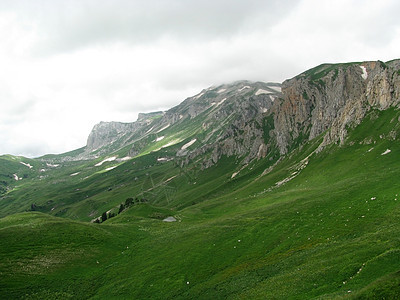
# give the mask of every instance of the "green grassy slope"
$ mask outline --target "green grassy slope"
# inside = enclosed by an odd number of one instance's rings
[[[155,164],[153,154],[141,157],[134,165],[130,162],[124,164],[80,188],[88,192],[101,186],[89,199],[99,201],[103,198],[105,210],[115,201],[115,206],[129,195],[154,196],[154,203],[137,204],[115,217],[101,224],[92,224],[58,218],[36,212],[13,215],[0,219],[0,236],[2,243],[0,250],[0,297],[8,299],[69,299],[173,299],[238,299],[373,298],[396,298],[400,293],[400,181],[400,145],[396,137],[400,130],[398,122],[400,111],[391,109],[386,111],[371,111],[360,126],[352,130],[344,146],[333,145],[318,153],[314,152],[321,140],[312,141],[280,161],[271,172],[264,172],[273,162],[262,160],[253,163],[232,178],[232,173],[238,171],[235,158],[224,158],[214,167],[201,172],[189,168],[181,170],[171,162]],[[168,215],[176,217],[177,222],[167,223],[160,220]],[[71,206],[70,210],[79,212],[86,201]],[[175,189],[168,199],[166,185]],[[141,184],[129,184],[134,175]],[[165,176],[177,176],[165,184]],[[106,202],[107,194],[116,199]],[[77,179],[76,188],[83,183]]]
[[[30,159],[23,157],[19,156],[7,155],[2,155],[0,158],[0,197],[7,194],[11,190],[15,187],[23,185],[28,182],[33,178],[37,178],[41,176],[41,170],[43,170],[43,163],[34,159]]]

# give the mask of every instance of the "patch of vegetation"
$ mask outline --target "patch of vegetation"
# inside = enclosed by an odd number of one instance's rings
[[[350,66],[360,64],[360,62],[353,62],[349,63],[331,64],[322,64],[318,66],[308,70],[299,75],[300,76],[309,77],[311,81],[318,81],[318,80],[323,78],[324,77],[332,71],[334,71],[333,80],[337,77],[338,73],[338,69],[342,68],[345,69]]]
[[[272,114],[270,114],[263,119],[263,133],[264,143],[267,144],[270,142],[270,131],[274,129],[274,115]]]

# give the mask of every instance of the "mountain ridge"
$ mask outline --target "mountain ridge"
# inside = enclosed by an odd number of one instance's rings
[[[90,134],[84,155],[78,158],[93,157],[92,153],[114,144],[115,146],[103,152],[116,151],[131,144],[132,146],[127,155],[136,156],[150,141],[143,138],[149,135],[157,135],[169,127],[183,122],[188,119],[192,120],[213,106],[214,111],[204,115],[205,120],[199,125],[205,133],[208,128],[222,126],[214,121],[220,117],[221,124],[233,121],[233,125],[226,129],[226,134],[219,133],[225,142],[213,146],[207,145],[208,140],[218,139],[210,134],[202,140],[193,136],[191,138],[201,142],[203,146],[188,155],[188,161],[208,151],[213,151],[212,158],[204,163],[204,167],[209,167],[223,155],[248,155],[247,162],[253,159],[266,157],[268,152],[277,148],[281,156],[287,154],[290,149],[327,131],[321,147],[338,142],[343,143],[347,135],[347,127],[356,126],[371,108],[386,109],[391,106],[397,106],[399,102],[399,76],[398,72],[400,60],[392,60],[387,63],[371,61],[341,64],[322,64],[285,81],[281,84],[241,81],[210,87],[193,96],[186,99],[178,105],[164,112],[141,114],[137,121],[132,123],[102,122],[96,125]],[[241,111],[241,118],[228,116],[228,105],[234,105],[236,111]],[[245,143],[239,143],[233,138],[238,132],[247,133],[247,137],[243,137]],[[254,141],[252,150],[247,146],[250,141]],[[270,130],[264,128],[266,118]],[[257,124],[248,127],[255,119]],[[237,119],[227,121],[229,117]],[[253,108],[254,114],[249,113]],[[248,94],[243,97],[244,92]]]
[[[116,151],[124,147],[132,145],[127,155],[134,156],[138,154],[143,146],[143,141],[149,136],[160,136],[161,133],[170,127],[179,127],[180,124],[195,119],[201,114],[204,119],[197,129],[193,127],[193,132],[207,132],[211,128],[216,127],[216,119],[219,118],[220,123],[228,122],[227,118],[231,118],[235,109],[239,110],[244,114],[248,113],[250,105],[259,115],[269,109],[274,99],[280,95],[280,84],[276,83],[268,83],[244,81],[237,81],[231,84],[225,84],[204,89],[198,94],[188,98],[178,105],[164,112],[156,112],[144,114],[140,114],[137,121],[129,123],[111,122],[102,122],[94,126],[93,130],[89,135],[85,153],[78,159],[94,157],[99,153],[110,152],[104,148],[110,148],[110,145],[114,144],[113,150]],[[202,141],[204,145],[210,140],[216,139],[213,135],[217,133],[221,134],[220,130],[214,128],[214,132],[210,132]],[[239,149],[242,145],[233,145],[231,140],[232,147],[224,152],[243,154],[243,150]],[[244,118],[239,126],[242,127],[249,121],[250,115]],[[190,134],[183,134],[180,139],[187,138],[191,138]],[[256,147],[260,148],[262,153],[263,146],[259,140]],[[259,106],[261,110],[254,108],[254,105]],[[148,140],[144,142],[146,144],[151,141]],[[234,146],[238,149],[233,150]],[[209,161],[208,166],[212,164]],[[253,152],[252,158],[255,156]],[[234,105],[235,107],[228,107]]]

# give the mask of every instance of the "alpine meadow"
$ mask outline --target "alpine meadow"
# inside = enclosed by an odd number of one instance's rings
[[[0,299],[399,299],[400,293],[400,60],[319,65],[281,83],[240,81],[207,88],[167,111],[140,114],[134,123],[102,122],[94,126],[84,147],[67,153],[33,158],[9,155],[0,156]]]

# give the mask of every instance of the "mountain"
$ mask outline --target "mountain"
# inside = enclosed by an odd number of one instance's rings
[[[213,149],[213,158],[205,163],[206,167],[212,165],[223,154],[242,156],[247,153],[247,162],[254,158],[264,157],[275,147],[282,156],[306,140],[311,140],[328,130],[322,146],[338,142],[343,143],[347,135],[347,128],[358,125],[370,109],[375,108],[382,110],[397,106],[399,97],[398,78],[399,60],[386,62],[372,62],[337,64],[324,64],[307,71],[290,80],[286,80],[283,84],[241,81],[207,89],[196,95],[187,99],[179,105],[165,112],[157,112],[146,114],[140,114],[138,120],[132,123],[102,122],[95,126],[89,136],[85,152],[79,159],[97,157],[101,154],[113,152],[129,146],[128,155],[133,156],[137,155],[153,141],[148,138],[161,138],[160,133],[171,127],[178,131],[176,142],[202,133],[202,147],[198,147],[195,152],[189,154],[188,159]],[[191,133],[181,129],[186,126],[192,127]],[[249,142],[254,140],[251,150]]]
[[[1,194],[0,199],[0,233],[4,247],[0,247],[0,294],[5,298],[66,299],[70,298],[95,299],[99,298],[206,299],[244,298],[248,299],[327,298],[397,298],[400,294],[399,184],[397,179],[400,175],[398,136],[400,132],[400,59],[387,62],[363,62],[320,65],[280,84],[243,81],[208,88],[167,111],[143,114],[133,123],[103,122],[94,126],[85,147],[60,155],[48,155],[32,160],[11,156],[0,157]]]
[[[157,112],[145,114],[140,114],[138,120],[132,123],[104,122],[95,125],[89,136],[84,153],[77,158],[82,159],[94,158],[100,155],[109,154],[127,147],[126,155],[134,157],[139,154],[153,142],[158,142],[166,138],[163,146],[175,144],[189,138],[196,139],[198,147],[196,147],[197,152],[179,151],[178,156],[194,157],[214,149],[213,159],[204,162],[206,167],[216,162],[220,156],[225,154],[242,156],[246,154],[248,161],[256,157],[265,157],[267,146],[264,142],[262,126],[264,115],[272,106],[275,99],[281,97],[281,88],[279,83],[269,83],[240,81],[234,83],[209,88],[192,97],[188,98],[179,105],[165,112]],[[250,148],[249,140],[255,140]],[[240,139],[236,138],[240,135]]]

